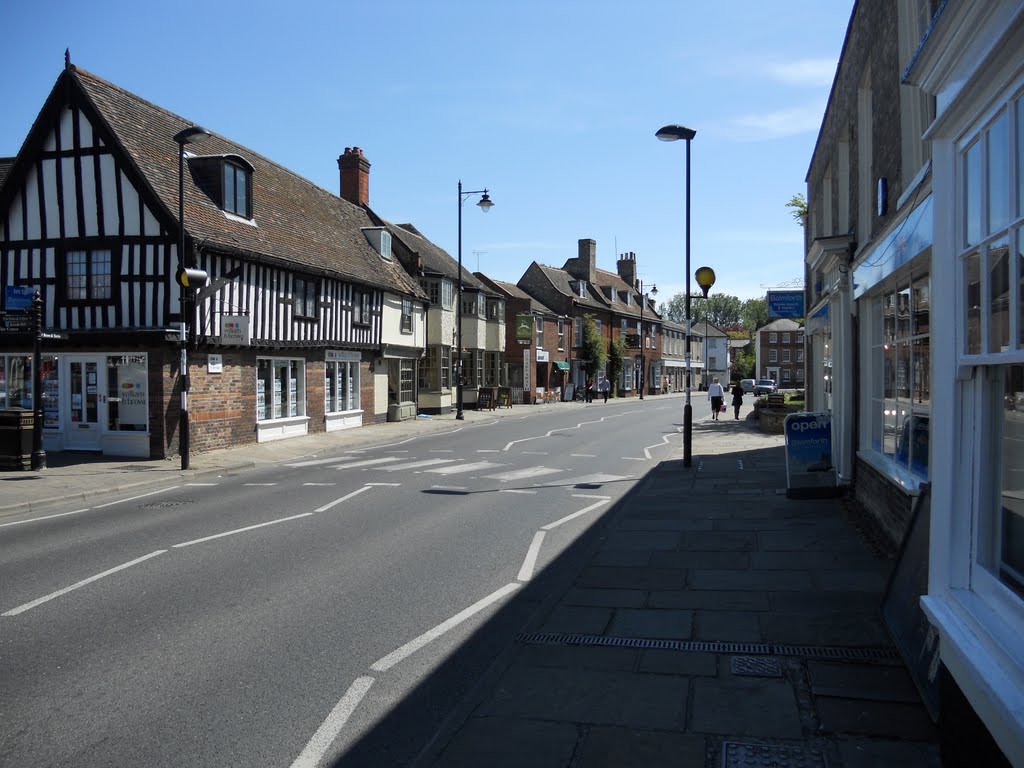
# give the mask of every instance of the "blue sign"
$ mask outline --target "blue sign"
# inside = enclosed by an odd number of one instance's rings
[[[767,291],[768,318],[788,318],[795,319],[804,317],[804,291]]]
[[[829,413],[800,412],[787,415],[783,424],[786,443],[787,495],[794,491],[808,491],[814,489],[835,489],[837,485],[837,473],[833,464],[831,418]]]
[[[32,308],[32,302],[35,290],[32,286],[6,286],[5,291],[5,308],[8,310],[28,310]]]

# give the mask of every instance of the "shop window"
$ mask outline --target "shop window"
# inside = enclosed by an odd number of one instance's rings
[[[415,398],[414,382],[416,377],[415,373],[416,361],[408,359],[400,359],[400,402],[413,402]]]
[[[358,353],[337,353],[328,351],[325,363],[325,412],[329,414],[358,410],[361,406],[360,401],[360,377]]]
[[[257,358],[257,421],[264,421],[305,415],[305,374],[304,359]]]
[[[148,431],[148,368],[146,354],[133,354],[131,355],[107,355],[107,428],[111,431],[129,431],[144,432]]]
[[[451,353],[451,347],[434,345],[429,347],[420,368],[419,385],[421,389],[434,392],[448,390],[451,385],[450,375]]]

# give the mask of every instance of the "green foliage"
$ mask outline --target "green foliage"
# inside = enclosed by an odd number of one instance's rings
[[[756,356],[753,349],[745,349],[737,352],[733,371],[733,378],[738,379],[751,378],[755,378]]]
[[[685,294],[679,293],[673,296],[667,303],[663,302],[658,305],[658,314],[665,318],[677,323],[685,323]]]
[[[741,311],[741,321],[744,328],[752,338],[755,331],[765,325],[769,322],[767,298],[757,298],[755,299],[749,299],[742,304]]]
[[[615,396],[618,396],[618,383],[624,366],[625,354],[625,342],[623,338],[619,337],[609,342],[608,349],[608,378],[615,384]]]
[[[699,305],[694,314],[695,318],[700,318],[720,328],[738,325],[741,321],[741,312],[742,302],[737,296],[711,293],[707,299],[694,300],[694,304]]]
[[[583,330],[582,335],[581,358],[585,361],[584,366],[585,374],[588,379],[594,380],[597,372],[604,369],[607,356],[606,344],[597,329],[596,321],[593,315],[587,313],[583,318]]]
[[[754,332],[768,323],[767,299],[762,297],[743,301],[732,295],[711,293],[707,299],[691,299],[691,308],[695,322],[701,322],[706,318],[711,324],[727,330],[740,325],[745,332],[746,337],[752,337]],[[659,305],[658,312],[661,316],[678,323],[684,324],[686,316],[685,294],[679,293]]]
[[[806,198],[803,193],[797,193],[792,196],[786,207],[791,209],[791,214],[796,221],[803,227],[808,213],[808,206]]]

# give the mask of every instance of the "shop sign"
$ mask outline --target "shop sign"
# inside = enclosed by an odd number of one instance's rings
[[[534,327],[534,315],[527,313],[521,313],[516,315],[516,340],[522,343],[529,343],[533,337]]]
[[[249,346],[250,342],[250,322],[248,316],[236,315],[223,315],[221,321],[221,343],[227,345]]]
[[[804,317],[804,291],[767,291],[768,318],[786,318],[795,319]]]
[[[784,430],[786,446],[787,497],[811,497],[832,495],[837,487],[837,474],[832,458],[832,442],[831,415],[826,412],[802,412],[786,415],[784,422]]]

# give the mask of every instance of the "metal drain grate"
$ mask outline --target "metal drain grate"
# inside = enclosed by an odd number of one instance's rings
[[[786,645],[766,643],[746,643],[711,641],[696,641],[614,637],[564,633],[521,633],[515,637],[518,643],[533,645],[579,645],[674,650],[686,652],[702,652],[728,655],[783,656],[809,658],[880,661],[900,660],[895,648],[856,648]]]
[[[150,471],[155,468],[143,465],[128,465],[119,467],[114,471],[142,472],[145,471]]]
[[[770,658],[743,656],[735,656],[730,659],[732,673],[736,675],[764,677],[782,677],[781,663],[778,659]]]
[[[158,501],[145,504],[140,506],[140,508],[147,509],[161,509],[174,507],[192,503],[192,500],[168,500],[164,501]]]
[[[794,747],[758,744],[747,744],[732,742],[723,743],[722,768],[828,768],[823,752],[813,748]]]

